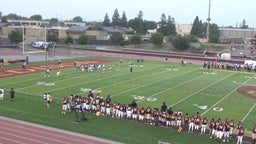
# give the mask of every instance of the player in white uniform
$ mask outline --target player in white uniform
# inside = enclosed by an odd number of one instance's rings
[[[4,94],[4,89],[2,88],[0,88],[0,100],[3,100]]]

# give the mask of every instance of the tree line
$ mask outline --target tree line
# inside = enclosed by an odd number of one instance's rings
[[[197,42],[199,38],[206,38],[206,34],[207,22],[202,22],[197,15],[193,23],[190,35],[186,36],[181,36],[177,35],[175,24],[175,19],[169,15],[167,16],[163,13],[160,18],[160,22],[150,21],[143,19],[143,12],[139,11],[138,15],[135,18],[128,20],[125,11],[120,16],[118,9],[115,9],[112,16],[111,21],[107,12],[102,22],[95,22],[97,23],[87,22],[91,25],[104,26],[125,27],[129,27],[133,29],[135,33],[130,39],[130,44],[138,45],[142,43],[141,35],[146,34],[148,29],[156,29],[157,33],[153,34],[150,39],[150,43],[151,42],[157,46],[161,46],[164,38],[168,38],[167,40],[173,44],[175,48],[186,49],[189,47],[189,42]],[[215,43],[219,43],[219,33],[217,24],[211,23],[209,30],[209,42]],[[6,22],[8,18],[9,19],[18,19],[39,20],[44,20],[40,14],[35,14],[28,18],[19,16],[16,14],[9,14],[2,17],[2,22]],[[121,45],[125,44],[121,34],[115,33],[110,37],[111,44],[116,45]],[[78,40],[78,44],[86,44],[88,41],[88,37],[83,35]],[[59,25],[61,24],[56,17],[49,19],[50,25]],[[55,35],[47,34],[47,40],[52,41],[58,41],[58,39]],[[17,32],[10,34],[9,36],[13,41],[18,42],[20,38],[17,39]],[[83,22],[83,18],[79,16],[75,16],[72,20],[78,22]],[[73,38],[69,36],[65,39],[65,43],[73,43]],[[246,24],[245,20],[243,20],[243,28],[249,28]]]

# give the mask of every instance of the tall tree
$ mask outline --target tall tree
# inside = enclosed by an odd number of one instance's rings
[[[219,32],[218,25],[216,24],[211,24],[209,30],[209,42],[214,43],[218,43],[219,41]]]
[[[141,11],[140,10],[138,16],[133,19],[130,19],[128,22],[128,26],[132,28],[137,34],[144,34],[146,33],[146,29],[144,23],[143,16],[143,12]]]
[[[51,18],[49,21],[50,25],[58,25],[59,22],[57,18]]]
[[[168,19],[167,21],[166,17],[164,13],[161,15],[161,21],[159,23],[159,27],[158,32],[162,33],[164,36],[172,35],[176,36],[176,30],[174,18],[172,18],[169,14]]]
[[[83,22],[83,18],[81,16],[77,16],[73,18],[73,21],[78,22]]]
[[[121,18],[121,23],[120,21],[121,26],[126,27],[128,27],[128,24],[126,14],[124,10]]]
[[[243,19],[241,27],[243,29],[247,29],[248,27],[248,25],[246,25],[246,21],[247,20]]]
[[[151,37],[150,39],[153,44],[157,46],[160,46],[163,42],[163,34],[158,32],[156,33],[154,33]]]
[[[204,37],[204,31],[202,31],[202,25],[203,27],[202,22],[203,21],[200,21],[198,16],[197,15],[193,23],[193,25],[191,30],[191,34],[196,36],[199,37]]]
[[[175,19],[169,15],[168,17],[167,24],[168,28],[169,26],[170,31],[170,35],[176,36],[177,35],[175,23]]]
[[[65,44],[73,44],[74,39],[73,38],[72,36],[68,35],[67,35],[64,40]]]
[[[117,9],[116,8],[112,17],[112,26],[120,26],[120,17],[119,13]]]
[[[111,44],[114,45],[121,45],[122,44],[124,40],[122,34],[118,32],[115,32],[115,34],[114,32],[110,38]]]
[[[58,42],[59,40],[58,35],[56,34],[47,34],[47,38],[46,38],[48,42]]]
[[[144,20],[144,25],[146,30],[150,29],[154,29],[158,26],[157,25],[155,21],[150,21]]]
[[[142,40],[142,39],[139,35],[135,34],[136,35],[131,36],[130,40],[132,44],[134,44],[136,46],[140,44],[141,44]]]
[[[12,30],[14,31],[10,31],[12,32],[8,34],[8,38],[9,38],[11,42],[16,44],[20,42],[22,42],[22,37],[23,37],[21,32],[17,30]]]
[[[173,40],[172,43],[175,48],[181,50],[185,50],[189,48],[190,41],[188,37],[187,36],[181,37],[183,36],[179,36]]]
[[[104,26],[110,26],[111,25],[109,17],[107,13],[106,13],[104,18],[103,25]]]
[[[143,12],[140,10],[138,14],[137,18],[143,21]]]
[[[7,23],[7,18],[8,17],[4,16],[1,18],[1,22],[6,23]]]
[[[26,17],[22,17],[16,14],[12,13],[9,14],[5,16],[8,21],[8,19],[17,20],[21,20],[28,19]]]
[[[167,22],[165,14],[163,13],[161,16],[159,24],[158,22],[159,26],[159,27],[157,31],[161,33],[165,36],[168,35],[167,28]]]
[[[84,35],[81,35],[80,37],[79,35],[78,42],[80,45],[86,45],[88,41],[88,36]]]
[[[36,21],[42,20],[42,16],[39,14],[34,14],[36,15],[32,15],[29,19],[30,20],[38,20]]]

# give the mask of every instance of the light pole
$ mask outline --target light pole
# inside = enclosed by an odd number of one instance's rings
[[[44,37],[45,35],[45,42],[44,46],[45,52],[45,60],[47,63],[48,50],[48,45],[46,43],[46,38],[47,40],[46,36],[47,38],[46,34],[47,36],[46,29],[46,24],[44,28],[45,33]]]
[[[23,26],[22,29],[22,54],[24,54],[25,40],[25,26]]]
[[[207,24],[207,28],[206,33],[207,41],[209,41],[209,34],[210,20],[211,22],[210,15],[211,1],[212,0],[209,0],[209,4],[208,13]]]

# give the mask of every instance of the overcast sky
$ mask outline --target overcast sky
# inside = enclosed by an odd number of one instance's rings
[[[146,20],[160,21],[161,14],[165,13],[166,16],[170,15],[175,18],[176,23],[183,24],[191,24],[194,20],[197,15],[204,23],[208,16],[209,0],[40,0],[1,0],[0,6],[0,10],[4,16],[11,13],[15,13],[21,16],[29,17],[35,14],[39,14],[42,15],[43,19],[57,18],[60,20],[71,20],[76,16],[80,16],[86,21],[103,21],[106,13],[108,13],[110,20],[116,7],[121,17],[124,10],[128,19],[132,19],[137,16],[140,10],[143,12],[143,18]],[[254,9],[256,4],[256,0],[211,0],[211,22],[218,24],[220,26],[234,26],[239,25],[245,19],[247,24],[251,27],[256,28],[256,16],[254,13]]]

